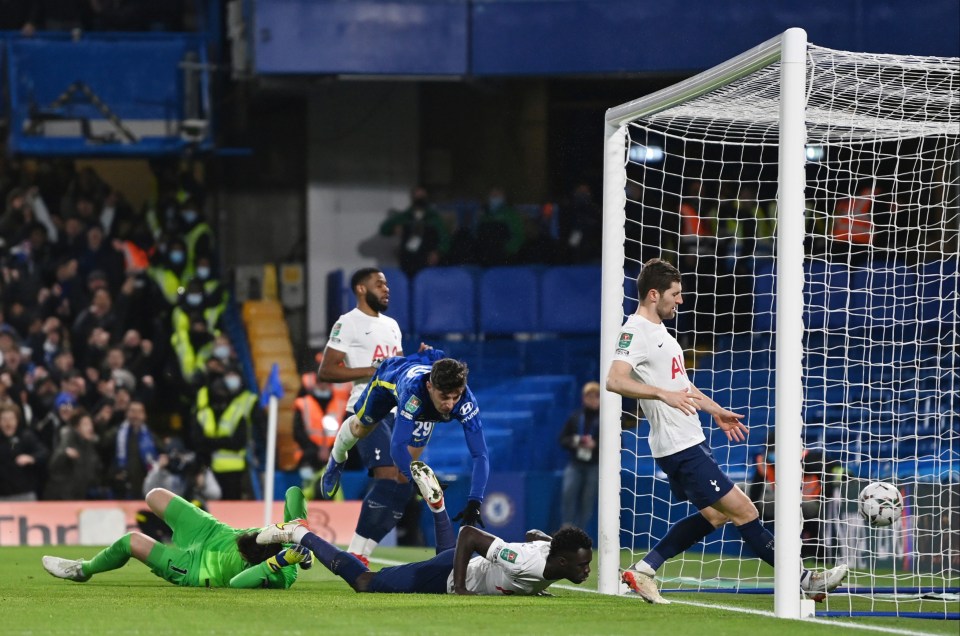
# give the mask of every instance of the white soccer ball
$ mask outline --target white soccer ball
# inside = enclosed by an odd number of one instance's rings
[[[872,527],[887,527],[893,524],[900,518],[903,508],[903,502],[899,490],[891,484],[884,482],[872,482],[861,491],[858,502],[859,513]]]

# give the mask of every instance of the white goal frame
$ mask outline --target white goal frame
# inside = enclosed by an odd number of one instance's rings
[[[775,615],[782,618],[801,618],[799,577],[801,511],[803,282],[804,230],[806,60],[807,38],[805,30],[794,28],[718,66],[661,91],[607,110],[605,128],[603,203],[603,236],[600,371],[605,375],[613,360],[613,344],[623,322],[622,299],[624,274],[625,176],[624,172],[626,128],[630,121],[671,107],[704,94],[776,62],[781,61],[777,245],[776,384],[776,449],[777,457],[775,515]],[[598,575],[600,593],[619,594],[620,543],[621,397],[605,390],[601,396],[601,424],[600,465]]]

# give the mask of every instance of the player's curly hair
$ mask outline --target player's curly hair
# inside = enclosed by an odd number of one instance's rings
[[[466,363],[450,358],[443,358],[433,363],[430,375],[430,381],[434,388],[444,393],[454,391],[466,386],[469,371]]]
[[[252,565],[256,565],[277,554],[283,549],[283,545],[279,543],[275,543],[264,545],[257,544],[256,539],[259,532],[249,532],[237,535],[236,540],[237,547],[244,561]]]
[[[559,556],[563,553],[574,553],[581,549],[592,550],[592,541],[585,531],[577,527],[569,526],[559,530],[552,535],[552,538],[548,558]]]
[[[351,277],[351,289],[356,296],[356,287],[361,284],[369,277],[376,274],[382,273],[381,269],[374,267],[367,267],[357,270]]]
[[[652,258],[645,263],[641,272],[637,279],[638,298],[642,301],[651,289],[663,294],[674,282],[681,283],[681,275],[678,269],[670,263],[660,258]]]

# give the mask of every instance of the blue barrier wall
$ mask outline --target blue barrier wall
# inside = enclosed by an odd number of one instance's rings
[[[960,52],[960,4],[954,0],[875,0],[783,2],[680,0],[641,2],[634,0],[372,0],[349,2],[330,0],[260,0],[254,9],[255,68],[258,73],[383,74],[506,76],[688,71],[710,67],[792,27],[806,28],[810,42],[833,48],[864,52],[957,56]]]

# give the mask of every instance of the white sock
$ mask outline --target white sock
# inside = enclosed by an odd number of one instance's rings
[[[350,416],[341,426],[337,434],[331,454],[335,461],[341,463],[346,462],[348,451],[354,447],[358,440],[352,433],[350,423],[355,420],[355,416]]]
[[[367,539],[365,545],[364,545],[362,554],[367,557],[369,557],[375,549],[378,546],[379,542],[372,539]]]
[[[308,532],[310,532],[309,529],[303,526],[298,526],[294,531],[292,536],[294,540],[294,542],[299,543]]]
[[[654,576],[656,572],[649,564],[641,560],[636,563],[632,568],[637,571],[645,574],[650,576]]]
[[[348,546],[346,551],[355,554],[363,554],[364,547],[368,539],[358,534],[354,534],[352,539]]]

